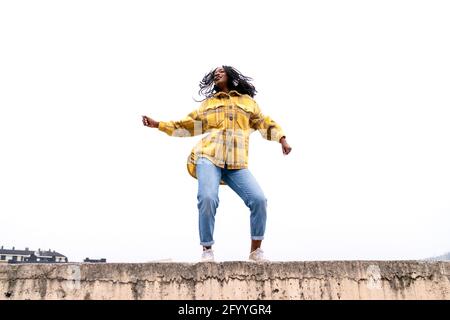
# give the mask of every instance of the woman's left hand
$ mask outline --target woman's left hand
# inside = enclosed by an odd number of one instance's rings
[[[283,137],[281,140],[282,147],[282,151],[284,155],[288,155],[290,153],[292,149],[286,141],[285,137],[284,139]]]

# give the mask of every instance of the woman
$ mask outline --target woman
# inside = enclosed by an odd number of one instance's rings
[[[266,218],[267,200],[260,186],[248,168],[248,149],[249,135],[257,129],[266,140],[279,142],[285,155],[289,154],[292,149],[287,142],[283,131],[279,125],[268,116],[263,115],[257,103],[253,98],[257,92],[254,86],[250,83],[252,79],[243,75],[233,67],[227,66],[221,66],[207,73],[201,81],[199,94],[205,97],[199,108],[189,113],[187,117],[179,121],[156,121],[149,117],[142,116],[143,125],[153,128],[157,128],[171,136],[177,136],[181,137],[198,135],[209,132],[192,150],[187,160],[187,169],[190,175],[198,180],[197,206],[199,211],[199,227],[200,243],[203,247],[202,261],[214,261],[212,246],[214,243],[213,236],[216,210],[219,203],[218,193],[219,185],[227,185],[239,195],[250,210],[251,244],[249,261],[266,261],[261,248],[261,243],[264,237]]]

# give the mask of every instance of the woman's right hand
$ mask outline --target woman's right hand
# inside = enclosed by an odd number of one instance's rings
[[[152,128],[158,128],[159,124],[159,122],[154,120],[151,118],[144,115],[142,115],[142,121],[144,125]]]

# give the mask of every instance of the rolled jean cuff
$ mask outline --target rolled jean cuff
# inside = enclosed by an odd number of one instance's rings
[[[205,246],[212,246],[214,243],[214,241],[209,241],[211,242],[200,242],[200,245]]]
[[[251,236],[251,239],[254,240],[263,240],[264,238],[264,236]]]

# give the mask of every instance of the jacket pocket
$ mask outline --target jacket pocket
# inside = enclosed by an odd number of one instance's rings
[[[252,113],[254,109],[251,107],[243,103],[236,103],[236,105],[240,110],[242,112],[250,114]]]
[[[225,118],[225,106],[221,105],[211,107],[205,110],[205,114],[204,116],[206,120],[206,124],[208,128],[222,128]]]
[[[236,109],[236,121],[238,128],[244,130],[248,130],[250,127],[250,117],[252,113],[252,109],[246,105],[237,103],[239,104],[236,104],[237,108]]]

